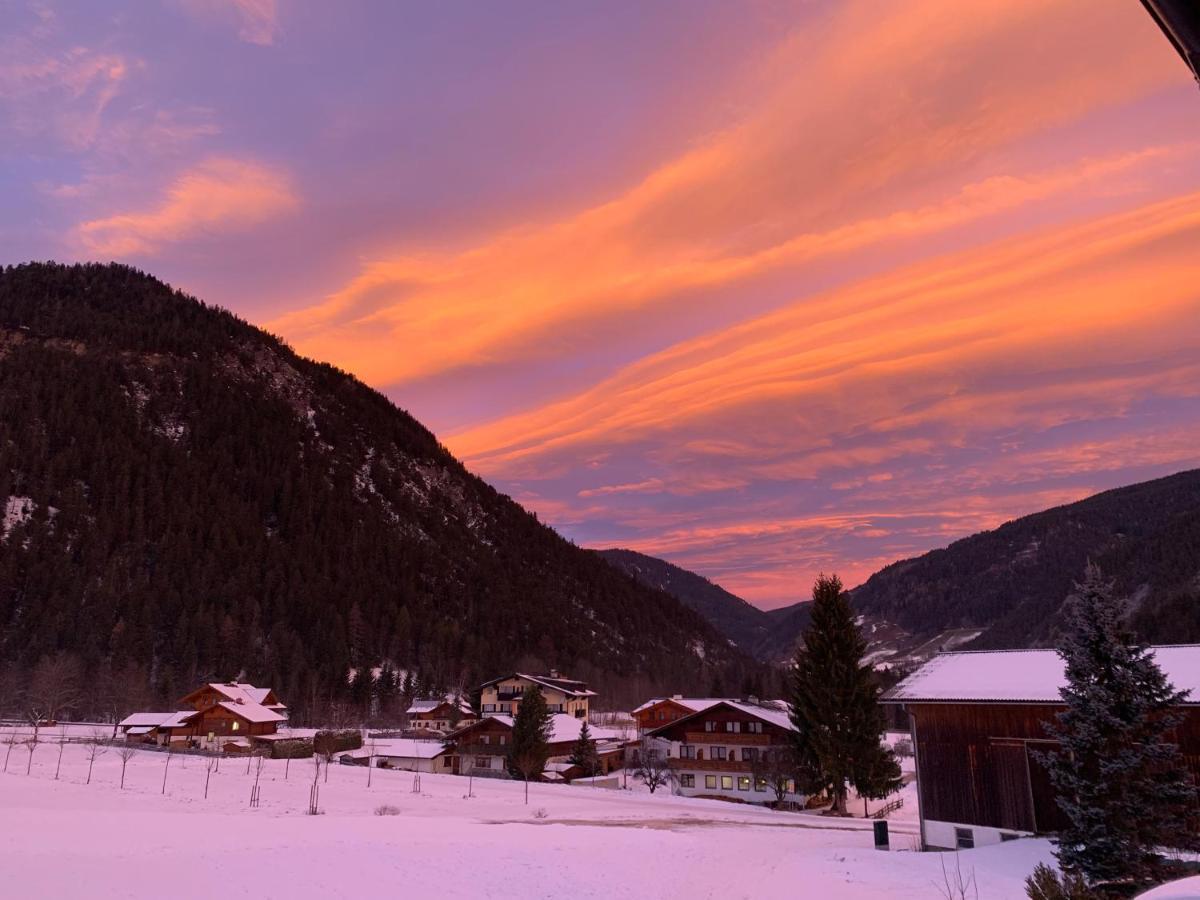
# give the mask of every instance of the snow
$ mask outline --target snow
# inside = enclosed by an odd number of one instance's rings
[[[253,723],[267,723],[284,721],[285,717],[274,711],[256,703],[241,703],[229,701],[224,701],[218,705]]]
[[[123,728],[127,727],[150,728],[161,725],[177,714],[168,712],[142,712],[132,714],[121,720],[118,724]]]
[[[1138,900],[1200,900],[1200,876],[1192,876],[1153,889],[1139,896]]]
[[[1065,684],[1064,662],[1054,650],[1015,650],[1011,651],[981,651],[944,653],[936,656],[886,694],[884,699],[897,702],[940,701],[1004,701],[1050,703],[1061,702],[1060,690]],[[1176,689],[1192,691],[1191,702],[1200,703],[1200,645],[1171,645],[1152,648],[1154,658]]]
[[[36,508],[35,502],[30,497],[11,495],[6,498],[3,517],[0,523],[0,540],[6,539],[13,529],[28,522]]]
[[[644,703],[632,711],[633,715],[641,712],[659,703],[670,701],[690,709],[694,712],[702,711],[722,701],[725,698],[687,698],[676,696],[655,698]]]
[[[381,757],[427,759],[435,758],[444,752],[444,744],[440,741],[430,741],[415,739],[369,739],[361,749],[349,751],[345,754],[354,758]]]
[[[476,778],[467,799],[468,778],[424,773],[415,794],[413,773],[372,770],[346,766],[330,765],[318,799],[324,815],[304,816],[313,774],[311,760],[266,760],[261,775],[261,805],[247,806],[255,772],[243,758],[222,759],[204,799],[205,759],[180,753],[170,756],[165,795],[162,791],[166,753],[138,749],[128,764],[125,790],[119,790],[121,762],[112,751],[97,759],[91,785],[86,785],[86,746],[66,744],[60,779],[54,781],[57,747],[42,745],[25,776],[26,752],[18,744],[7,772],[0,775],[0,860],[5,897],[63,897],[84,894],[91,900],[128,897],[145,885],[169,885],[173,900],[230,895],[357,900],[386,893],[447,898],[615,898],[789,898],[923,900],[936,896],[944,865],[975,873],[980,900],[1024,897],[1022,882],[1038,862],[1052,862],[1048,841],[1027,839],[952,854],[909,852],[917,831],[915,823],[891,822],[892,853],[874,851],[870,821],[830,818],[657,793],[554,784],[530,784],[528,806],[520,782]],[[384,804],[398,808],[398,815],[374,814]]]

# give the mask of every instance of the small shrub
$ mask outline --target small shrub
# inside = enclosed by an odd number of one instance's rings
[[[1083,877],[1077,873],[1066,873],[1060,874],[1044,863],[1039,863],[1025,881],[1027,897],[1031,900],[1099,900],[1099,896],[1089,889]]]
[[[400,815],[401,811],[399,807],[387,804],[383,804],[375,807],[374,814],[377,816],[393,816]]]
[[[546,819],[548,815],[547,809],[538,807],[533,813],[533,817],[537,819]]]
[[[911,740],[907,738],[901,738],[895,742],[892,749],[896,757],[903,759],[908,758],[913,756],[913,745]]]
[[[298,738],[271,742],[271,758],[276,759],[293,758],[291,759],[308,758],[313,757],[313,742],[309,739]]]

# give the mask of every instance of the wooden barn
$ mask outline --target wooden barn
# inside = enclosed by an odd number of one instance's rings
[[[1064,663],[1054,650],[948,652],[935,657],[883,696],[883,703],[901,705],[909,719],[915,756],[922,841],[926,847],[951,849],[974,847],[1059,830],[1064,823],[1048,776],[1036,754],[1054,752],[1059,745],[1048,738],[1045,727],[1063,707],[1059,691],[1065,683]],[[1153,647],[1156,660],[1176,689],[1191,690],[1194,700],[1184,705],[1186,718],[1175,734],[1195,778],[1200,775],[1200,644]]]

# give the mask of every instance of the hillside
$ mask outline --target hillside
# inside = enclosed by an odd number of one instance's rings
[[[859,611],[898,625],[918,636],[931,636],[950,629],[974,629],[982,632],[970,646],[976,649],[1047,644],[1053,637],[1059,607],[1091,558],[1116,582],[1117,589],[1132,600],[1134,626],[1145,640],[1169,643],[1200,640],[1200,469],[1105,492],[1075,503],[1014,520],[996,529],[959,540],[948,547],[885,567],[852,592]]]
[[[0,269],[0,504],[0,662],[20,674],[46,655],[65,650],[88,674],[89,692],[79,705],[94,713],[118,711],[139,691],[166,702],[199,680],[237,676],[272,685],[301,716],[344,693],[348,667],[388,662],[419,671],[425,684],[445,686],[519,666],[556,667],[593,682],[606,702],[627,703],[657,691],[697,691],[717,676],[736,681],[755,668],[701,618],[669,595],[624,578],[593,554],[577,548],[468,471],[416,420],[346,373],[297,356],[274,337],[125,266],[31,264]]]
[[[740,649],[767,663],[791,658],[796,641],[808,621],[808,604],[802,603],[771,611],[761,610],[700,575],[657,558],[626,549],[615,548],[597,551],[607,562],[641,583],[669,593],[700,614]]]

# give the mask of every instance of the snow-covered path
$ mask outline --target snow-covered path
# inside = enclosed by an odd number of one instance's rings
[[[140,751],[129,763],[125,791],[119,790],[120,762],[111,752],[97,761],[92,785],[83,785],[88,762],[80,745],[68,745],[60,780],[53,780],[57,747],[39,748],[30,777],[25,775],[26,751],[16,748],[7,774],[0,775],[0,894],[16,897],[129,897],[164,891],[174,898],[233,896],[318,898],[361,897],[384,891],[414,896],[437,892],[441,897],[586,898],[699,897],[934,898],[943,860],[953,869],[956,855],[905,852],[916,826],[900,822],[893,829],[893,853],[874,851],[868,823],[797,815],[726,803],[596,788],[533,784],[526,807],[521,784],[477,779],[470,799],[464,777],[422,775],[420,793],[414,793],[411,773],[375,771],[368,790],[365,769],[333,765],[320,793],[321,816],[304,816],[313,769],[311,761],[292,761],[286,782],[282,760],[264,764],[261,807],[247,808],[251,783],[244,761],[224,760],[204,800],[205,767],[201,758],[174,756],[162,795],[164,754]],[[1044,841],[1021,841],[958,854],[964,872],[975,871],[982,900],[1022,897],[1022,878],[1050,853]],[[373,814],[384,803],[399,808],[396,815]]]

